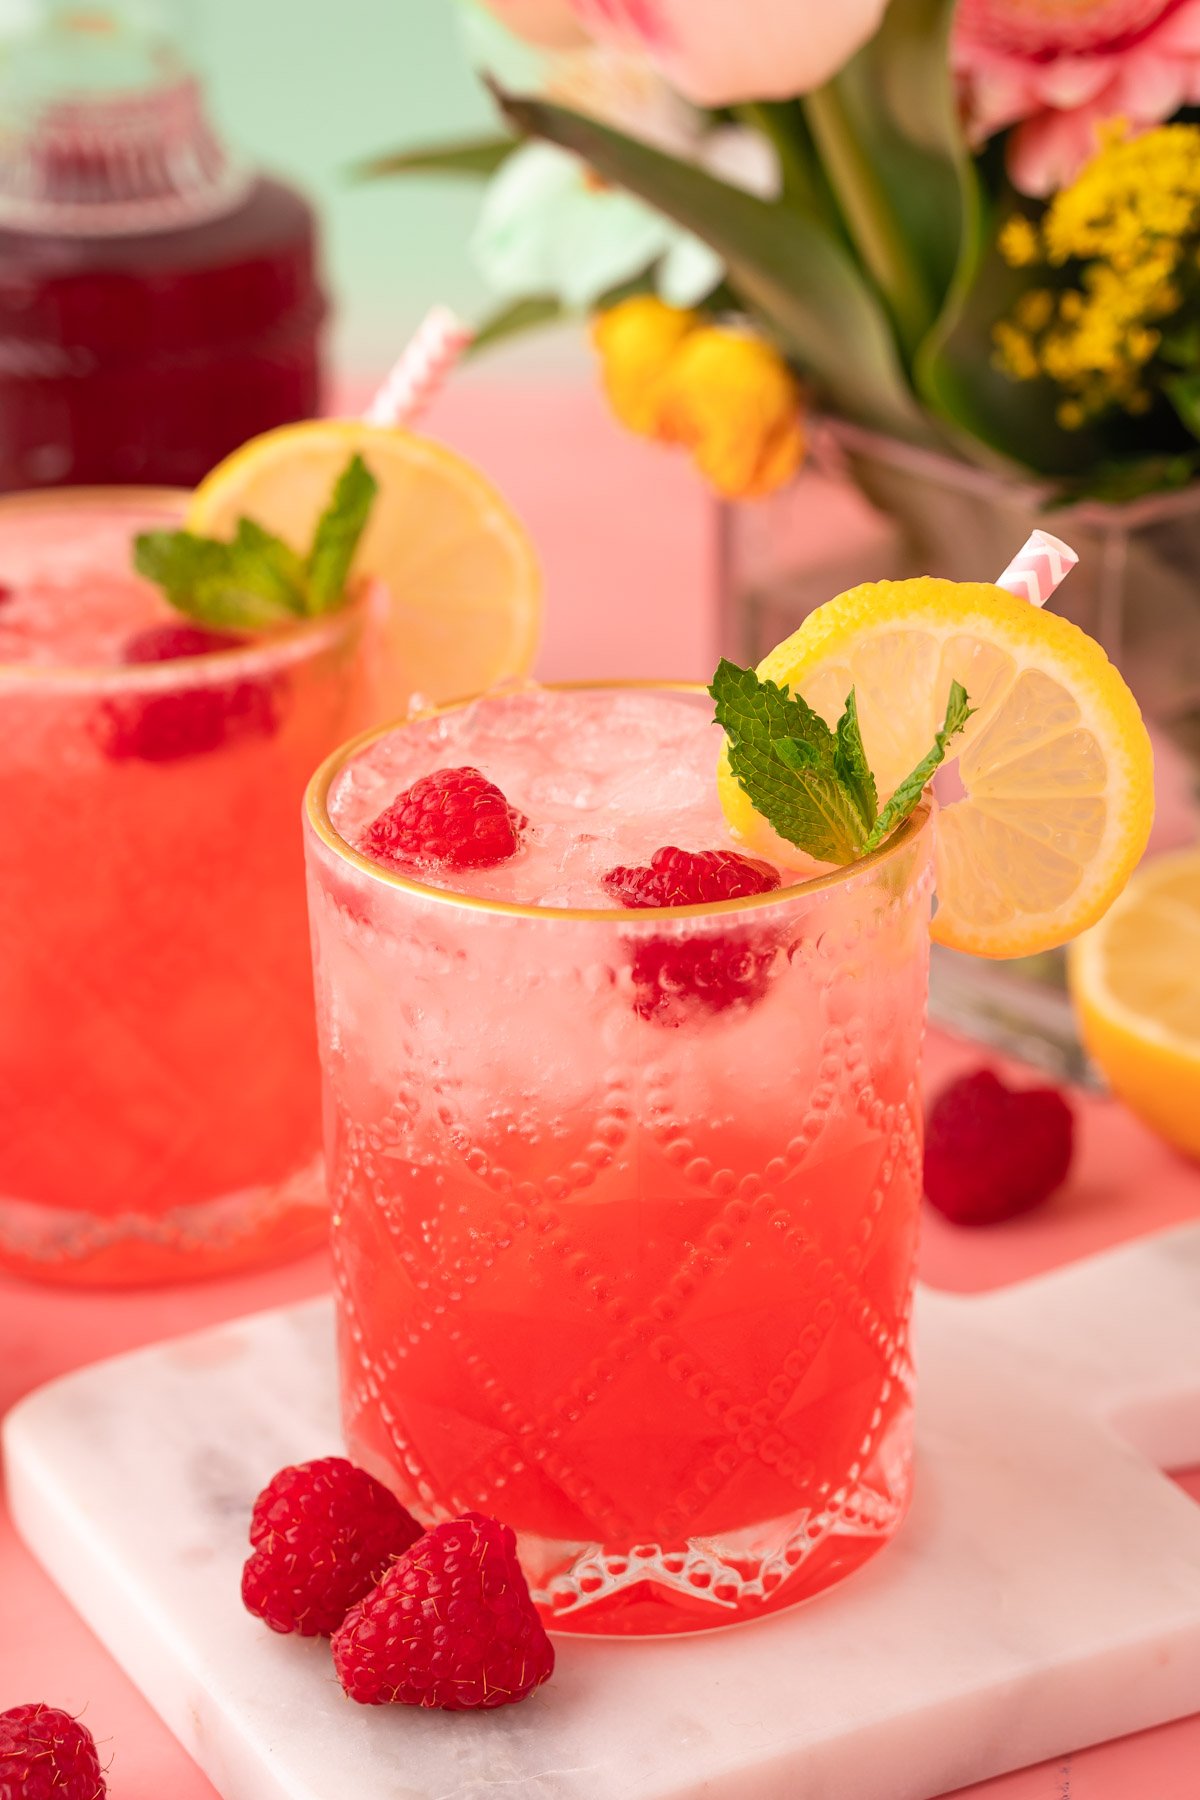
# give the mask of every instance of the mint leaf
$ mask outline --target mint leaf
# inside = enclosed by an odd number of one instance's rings
[[[884,807],[869,834],[864,849],[873,850],[909,817],[919,802],[926,786],[944,759],[950,740],[963,728],[975,709],[969,706],[967,693],[960,683],[954,681],[951,685],[942,729],[936,735],[934,745],[908,776],[901,782]]]
[[[303,590],[295,581],[292,564],[299,564],[285,545],[243,520],[232,544],[201,538],[185,531],[141,533],[134,541],[134,565],[138,572],[161,587],[172,607],[207,626],[268,630],[303,610]]]
[[[192,588],[201,581],[219,573],[225,566],[225,546],[180,530],[172,531],[161,530],[138,534],[135,538],[133,561],[136,572],[163,589],[168,600],[181,611],[188,611],[187,602]]]
[[[354,454],[339,478],[330,501],[317,523],[306,566],[309,613],[323,613],[341,604],[352,561],[378,490],[378,484],[360,455]]]
[[[799,696],[723,658],[709,689],[716,704],[715,717],[727,734],[730,769],[756,809],[780,836],[821,861],[844,863],[855,860],[863,851],[867,825],[850,790],[844,785],[836,765],[838,740],[828,726]]]
[[[240,518],[231,542],[207,539],[182,530],[142,533],[135,540],[133,561],[138,572],[162,588],[172,607],[203,624],[252,631],[267,631],[294,619],[331,611],[343,602],[350,566],[377,492],[377,484],[359,455],[353,456],[339,478],[330,501],[318,521],[307,559],[252,519]]]
[[[229,548],[228,575],[242,590],[258,595],[264,602],[272,603],[285,612],[303,616],[306,610],[304,561],[285,542],[250,519],[242,517],[238,522],[234,539]]]
[[[878,811],[878,797],[874,776],[868,764],[862,742],[855,693],[853,687],[845,700],[845,707],[837,726],[834,766],[844,788],[849,792],[857,807],[865,829],[869,831],[875,824]]]
[[[810,747],[815,754],[814,765],[832,770],[837,740],[826,723],[801,697],[772,682],[760,680],[756,674],[722,658],[709,689],[716,704],[716,719],[730,736],[752,736],[776,743],[789,742]]]

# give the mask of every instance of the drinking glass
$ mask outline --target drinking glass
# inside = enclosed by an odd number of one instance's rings
[[[158,662],[62,662],[65,635],[98,604],[97,583],[119,628],[127,589],[131,621],[144,626],[147,596],[130,572],[126,543],[135,530],[176,522],[188,497],[177,490],[96,489],[10,497],[0,501],[0,582],[35,537],[48,543],[57,574],[46,590],[45,640],[0,667],[0,941],[0,1266],[55,1282],[108,1284],[180,1279],[287,1256],[321,1241],[327,1227],[299,809],[307,778],[335,743],[365,724],[365,603],[240,647]]]
[[[534,1598],[555,1629],[620,1635],[691,1631],[756,1617],[812,1595],[861,1566],[892,1538],[909,1503],[912,1449],[911,1307],[922,1151],[917,1077],[927,979],[932,833],[924,807],[879,851],[850,867],[749,899],[663,911],[572,910],[464,896],[388,871],[339,836],[329,805],[379,732],[333,753],[308,789],[307,854],[333,1217],[343,1415],[349,1452],[427,1520],[477,1508],[513,1525]],[[761,971],[757,1001],[664,1027],[639,1014],[634,976],[642,955],[663,964],[664,946],[720,942]],[[691,692],[701,730],[712,713],[704,694]]]

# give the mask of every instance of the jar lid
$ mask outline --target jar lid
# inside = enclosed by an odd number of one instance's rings
[[[167,0],[134,0],[90,6],[75,0],[45,0],[31,11],[22,7],[19,27],[0,37],[0,225],[11,229],[77,235],[108,235],[174,229],[232,210],[251,185],[248,172],[231,158],[207,116],[202,90],[180,47],[176,12]]]

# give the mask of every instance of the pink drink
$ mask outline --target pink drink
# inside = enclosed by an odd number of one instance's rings
[[[0,1094],[0,1262],[21,1273],[82,1284],[186,1278],[295,1252],[320,1239],[324,1226],[317,1075],[297,811],[310,770],[347,731],[361,725],[360,617],[353,611],[234,649],[131,663],[187,623],[130,570],[134,533],[175,523],[186,496],[164,491],[114,489],[11,498],[0,503],[0,812]]]
[[[921,1161],[916,1075],[925,999],[931,852],[924,813],[866,864],[755,898],[675,911],[621,911],[600,884],[609,867],[646,863],[657,848],[733,849],[715,794],[718,736],[706,695],[623,690],[514,693],[395,729],[334,756],[310,787],[308,853],[338,1278],[344,1419],[350,1451],[427,1520],[478,1507],[514,1525],[537,1603],[560,1629],[620,1633],[688,1631],[756,1616],[810,1595],[864,1563],[897,1529],[909,1496],[911,1441],[909,1320]],[[517,857],[494,869],[406,880],[355,852],[366,825],[419,775],[470,763],[531,821]],[[698,1000],[687,975],[709,953],[741,982],[738,998],[714,1007]],[[647,1004],[647,971],[665,987],[667,1005]]]

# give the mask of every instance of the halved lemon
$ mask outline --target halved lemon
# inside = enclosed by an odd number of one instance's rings
[[[355,560],[354,573],[381,580],[390,596],[383,651],[387,698],[404,705],[415,693],[436,702],[452,699],[529,672],[537,647],[541,623],[541,583],[536,555],[524,529],[495,489],[475,468],[441,445],[398,428],[375,426],[350,418],[287,425],[252,439],[215,468],[195,490],[185,520],[186,528],[206,536],[230,538],[241,515],[251,518],[299,550],[305,549],[337,478],[354,452],[361,455],[380,485],[373,511]]]
[[[1069,982],[1084,1044],[1118,1095],[1153,1128],[1190,1155],[1200,1157],[1200,848],[1155,857],[1139,870],[1107,915],[1073,945],[1068,962]]]
[[[1120,891],[1145,848],[1153,813],[1152,760],[1149,739],[1132,695],[1099,646],[1074,625],[992,585],[926,578],[864,584],[820,607],[760,664],[758,674],[796,690],[831,724],[854,688],[864,744],[883,801],[933,744],[953,679],[962,683],[976,711],[950,751],[963,794],[939,809],[937,821],[937,908],[932,935],[943,944],[993,958],[1027,955],[1063,943],[1097,920]],[[723,762],[719,778],[723,805],[733,830],[760,854],[775,860],[802,860],[769,829]]]

